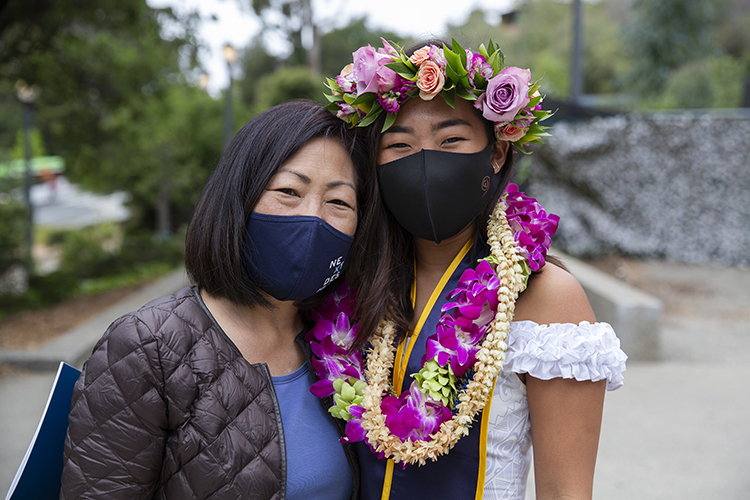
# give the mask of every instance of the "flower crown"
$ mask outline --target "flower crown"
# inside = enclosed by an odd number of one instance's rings
[[[424,46],[408,57],[400,46],[381,38],[384,47],[376,49],[368,44],[353,53],[353,63],[348,64],[335,79],[327,78],[327,85],[331,92],[327,108],[352,125],[363,127],[370,125],[385,111],[384,132],[392,125],[404,102],[417,96],[428,101],[440,93],[447,104],[454,108],[456,97],[474,102],[473,106],[481,111],[484,118],[494,123],[496,139],[510,141],[525,153],[524,146],[531,143],[541,143],[541,137],[549,135],[540,123],[553,113],[540,108],[543,98],[537,82],[531,82],[530,70],[504,65],[504,56],[498,45],[491,40],[488,47],[480,44],[478,54],[465,49],[453,38],[451,49],[434,45]]]

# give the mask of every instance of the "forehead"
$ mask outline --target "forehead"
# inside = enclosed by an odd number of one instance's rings
[[[404,104],[397,116],[394,126],[399,127],[409,127],[414,128],[420,125],[425,129],[437,123],[449,120],[461,120],[467,123],[470,127],[475,128],[484,134],[484,124],[478,113],[473,107],[471,103],[461,98],[456,98],[455,107],[449,106],[439,94],[434,99],[427,101],[417,98],[413,98]]]
[[[307,176],[329,176],[334,175],[349,179],[354,178],[354,167],[350,156],[339,140],[334,138],[316,137],[306,143],[277,170],[275,174],[294,173],[303,173]]]

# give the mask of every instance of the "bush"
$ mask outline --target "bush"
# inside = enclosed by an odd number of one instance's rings
[[[11,199],[9,194],[0,191],[1,200],[0,198],[0,276],[4,275],[9,269],[15,265],[23,263],[24,233],[27,209],[20,203]]]

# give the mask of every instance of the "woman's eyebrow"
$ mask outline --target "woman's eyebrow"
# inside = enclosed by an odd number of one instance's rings
[[[383,133],[383,134],[392,133],[402,133],[413,134],[415,130],[411,127],[394,125],[384,132]]]
[[[357,191],[355,185],[349,182],[343,181],[333,181],[326,184],[327,189],[328,188],[332,188],[340,186],[348,186],[352,188],[355,192]]]
[[[468,121],[458,118],[446,120],[433,124],[431,128],[433,132],[438,131],[442,129],[454,126],[463,125],[471,127],[471,125]]]
[[[312,181],[310,177],[302,173],[301,173],[289,168],[281,168],[277,173],[287,172],[297,176],[298,177],[306,184],[310,184]]]

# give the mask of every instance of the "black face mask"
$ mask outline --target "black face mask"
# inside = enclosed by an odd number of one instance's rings
[[[424,150],[377,167],[381,192],[384,202],[399,224],[415,236],[433,241],[437,243],[458,233],[475,219],[487,205],[499,186],[500,176],[495,174],[491,162],[492,142],[484,149],[476,153],[467,154],[429,150]]]

